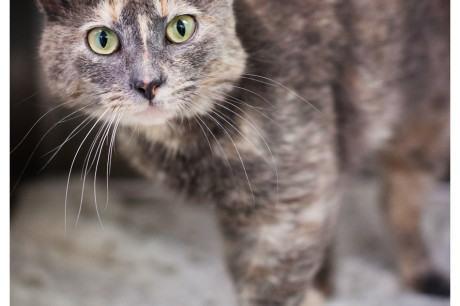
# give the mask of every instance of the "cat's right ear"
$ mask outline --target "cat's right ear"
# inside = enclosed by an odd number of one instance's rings
[[[63,13],[65,8],[69,5],[67,1],[65,0],[35,0],[37,6],[40,11],[41,12],[47,15],[48,18],[52,20],[58,19]]]

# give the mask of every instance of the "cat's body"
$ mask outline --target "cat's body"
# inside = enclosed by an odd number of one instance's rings
[[[111,106],[118,111],[106,117],[114,122],[119,118],[125,127],[120,133],[119,148],[134,166],[149,177],[161,179],[176,190],[196,199],[209,199],[216,203],[228,247],[228,258],[241,305],[301,305],[321,262],[332,235],[340,200],[342,182],[351,168],[372,152],[379,152],[388,178],[387,207],[400,260],[403,278],[409,286],[426,291],[434,291],[445,285],[430,264],[418,230],[419,207],[425,189],[444,166],[449,140],[449,5],[447,1],[347,0],[299,0],[293,1],[235,0],[191,1],[179,0],[41,1],[48,18],[42,42],[41,52],[45,73],[55,92],[65,99],[77,99],[76,105],[82,108],[84,98],[95,103],[100,108]],[[170,121],[148,126],[149,114],[121,116],[124,102],[133,98],[130,78],[156,79],[154,98],[143,102],[161,108],[155,101],[166,104],[175,102],[160,93],[167,87],[170,97],[179,90],[182,108],[164,111]],[[120,52],[104,57],[92,56],[78,40],[84,38],[84,33],[97,25],[116,29],[122,41]],[[183,14],[194,15],[199,26],[190,42],[175,46],[163,42],[165,21]],[[73,52],[64,49],[57,31],[72,40]]]

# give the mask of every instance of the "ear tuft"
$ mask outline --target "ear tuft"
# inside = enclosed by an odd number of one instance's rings
[[[40,12],[44,13],[51,19],[58,19],[58,17],[62,14],[64,9],[68,6],[68,2],[65,0],[35,0],[37,6]]]
[[[58,8],[58,0],[35,0],[35,2],[40,12],[45,13],[46,13],[49,11],[51,11]]]

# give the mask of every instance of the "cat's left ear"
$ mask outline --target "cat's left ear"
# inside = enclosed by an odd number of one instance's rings
[[[37,6],[41,12],[46,14],[50,19],[56,19],[63,14],[65,8],[69,7],[69,4],[67,0],[35,0]]]

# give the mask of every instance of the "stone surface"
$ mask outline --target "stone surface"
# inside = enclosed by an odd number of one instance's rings
[[[110,305],[115,306],[137,305],[174,306],[235,306],[232,285],[224,264],[222,246],[217,225],[210,204],[184,204],[179,196],[168,193],[162,188],[140,180],[111,180],[110,185],[110,200],[106,208],[106,186],[103,180],[96,184],[98,210],[96,208],[92,182],[88,180],[83,197],[83,204],[78,224],[75,228],[80,203],[82,183],[78,177],[71,181],[67,206],[67,219],[64,212],[66,178],[40,180],[30,184],[22,192],[18,207],[12,219],[11,240],[11,305],[22,306]],[[379,186],[375,180],[356,180],[349,185],[338,228],[337,247],[336,295],[328,304],[332,306],[375,306],[379,305],[436,306],[449,305],[449,300],[415,294],[401,287],[395,270],[392,250],[377,203]],[[449,274],[449,185],[444,184],[437,187],[430,198],[423,223],[423,227],[435,262],[445,274]],[[66,222],[67,238],[64,230]]]

